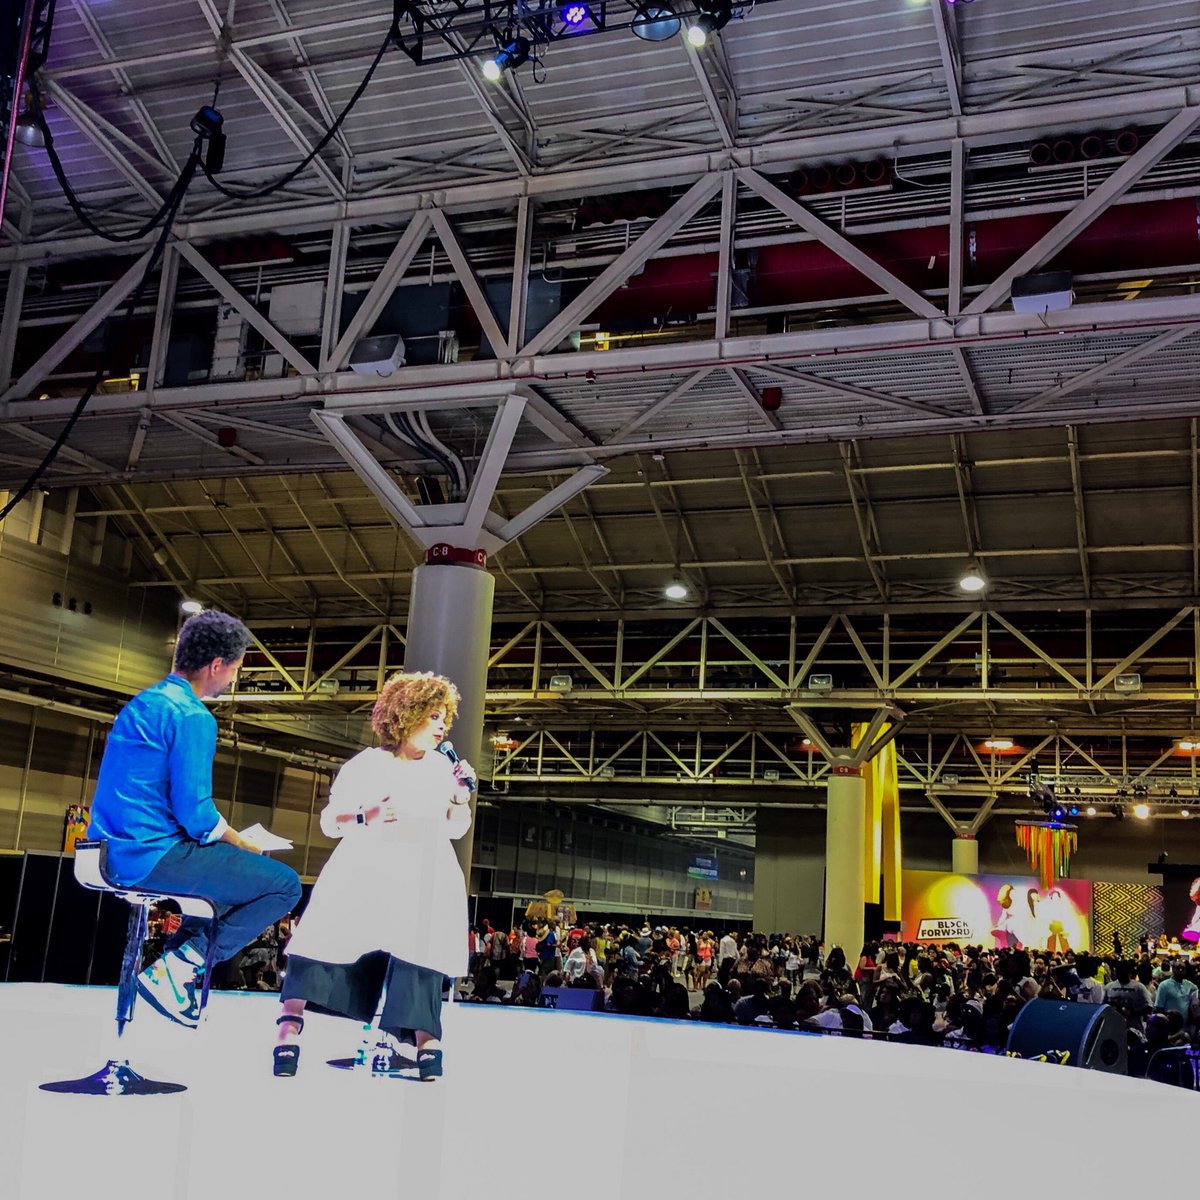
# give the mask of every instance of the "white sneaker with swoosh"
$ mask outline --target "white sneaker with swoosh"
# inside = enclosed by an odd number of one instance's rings
[[[155,1010],[172,1021],[188,1028],[197,1028],[200,1016],[197,989],[196,968],[175,952],[166,953],[137,977],[137,993]]]

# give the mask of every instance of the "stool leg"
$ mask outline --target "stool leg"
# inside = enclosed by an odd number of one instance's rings
[[[133,1069],[126,1058],[110,1058],[102,1068],[93,1074],[79,1079],[59,1081],[39,1085],[41,1090],[66,1094],[103,1096],[132,1095],[160,1095],[186,1091],[185,1085],[146,1078]],[[132,1019],[136,997],[136,980],[141,968],[141,954],[148,926],[147,904],[133,903],[130,911],[121,974],[118,986],[116,1018],[118,1039],[123,1032],[125,1025]]]
[[[127,936],[118,988],[116,1017],[118,1037],[123,1033],[126,1024],[132,1019],[136,998],[136,980],[141,968],[141,959],[144,942],[148,928],[147,905],[134,903],[131,907],[127,928]]]

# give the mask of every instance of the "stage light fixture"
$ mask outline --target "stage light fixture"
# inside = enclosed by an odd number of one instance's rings
[[[984,589],[987,585],[985,578],[977,565],[972,563],[960,579],[958,585],[961,590],[972,593],[978,592]]]
[[[1200,749],[1200,742],[1188,739],[1182,739],[1177,744],[1178,749],[1183,752],[1193,752]]]
[[[528,61],[532,48],[529,39],[520,34],[503,43],[494,58],[486,60],[483,64],[482,71],[485,78],[492,82],[498,82],[505,71],[515,70]]]
[[[1112,815],[1116,820],[1121,821],[1125,819],[1126,813],[1124,805],[1119,803],[1110,805],[1110,811]]]
[[[697,49],[706,45],[711,35],[723,29],[733,17],[731,0],[697,0],[698,18],[688,27],[687,36],[688,43]]]
[[[1180,815],[1185,818],[1190,817],[1190,810],[1186,808],[1180,810]]]
[[[1087,816],[1091,817],[1096,815],[1097,813],[1095,806],[1089,805],[1085,811]]]
[[[588,7],[584,4],[578,3],[565,4],[561,9],[561,16],[564,23],[572,27],[578,27],[588,20],[590,15]]]
[[[1079,815],[1080,810],[1077,804],[1072,803],[1068,807],[1067,811],[1069,815],[1073,817]]]
[[[197,614],[203,611],[203,606],[202,602],[192,599],[184,599],[180,605],[180,611],[189,616]]]
[[[1141,820],[1149,819],[1150,813],[1150,806],[1146,803],[1140,802],[1135,805],[1133,810],[1135,817]]]
[[[27,147],[34,148],[44,148],[46,143],[44,134],[41,125],[33,113],[28,97],[23,106],[23,110],[17,118],[14,134],[16,140]]]
[[[986,740],[984,744],[985,748],[994,751],[1007,751],[1013,749],[1014,743],[1011,738],[1001,737],[994,737]]]
[[[679,32],[682,23],[669,2],[638,4],[635,9],[635,18],[631,28],[632,33],[640,39],[654,42],[668,40]]]
[[[681,600],[686,599],[689,594],[687,586],[681,582],[675,581],[668,584],[664,589],[664,594],[668,599],[675,600]]]

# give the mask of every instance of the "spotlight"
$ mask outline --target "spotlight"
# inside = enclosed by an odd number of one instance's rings
[[[1096,815],[1097,813],[1095,806],[1089,805],[1085,811],[1087,816],[1091,817]]]
[[[688,588],[681,582],[675,581],[667,585],[664,590],[664,594],[668,599],[675,600],[681,600],[686,599],[689,593]]]
[[[17,119],[17,130],[14,134],[20,144],[39,150],[46,148],[46,135],[42,131],[42,127],[34,114],[34,107],[27,95],[21,111]]]
[[[1186,808],[1180,810],[1180,815],[1185,818],[1188,818],[1190,815],[1190,810]]]
[[[581,25],[590,17],[589,9],[585,4],[571,3],[563,6],[561,10],[561,17],[565,24],[575,28]]]
[[[986,587],[987,583],[978,566],[972,563],[959,581],[959,589],[972,593],[979,592]]]
[[[1050,815],[1054,821],[1062,821],[1065,815],[1064,809],[1058,805],[1053,805]]]
[[[1144,802],[1140,802],[1135,805],[1133,810],[1134,816],[1141,820],[1149,819],[1150,813],[1150,806]]]
[[[732,18],[732,5],[729,0],[697,0],[698,16],[687,32],[687,40],[695,49],[705,46],[710,36],[724,28]]]
[[[1071,803],[1067,809],[1068,815],[1074,817],[1079,815],[1080,810],[1077,804]]]
[[[1193,752],[1200,749],[1200,742],[1188,739],[1178,741],[1177,746],[1178,750],[1182,752]]]
[[[635,18],[631,28],[632,33],[640,39],[650,41],[665,41],[677,34],[681,26],[681,20],[675,13],[670,3],[660,2],[639,4],[635,9]]]
[[[528,61],[531,51],[531,44],[528,38],[518,35],[501,45],[495,57],[484,62],[482,69],[484,77],[490,81],[497,82],[505,71],[515,70]]]
[[[996,751],[1008,751],[1014,748],[1014,743],[1011,738],[1003,737],[995,737],[987,739],[983,745],[989,750]]]
[[[203,611],[203,606],[202,602],[192,599],[184,599],[180,605],[180,611],[189,616],[197,614]]]

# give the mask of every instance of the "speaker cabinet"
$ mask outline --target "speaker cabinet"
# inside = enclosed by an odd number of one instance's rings
[[[1123,1075],[1127,1073],[1127,1025],[1122,1015],[1110,1006],[1047,1000],[1031,1000],[1021,1009],[1010,1030],[1007,1049],[1025,1058],[1065,1051],[1069,1053],[1066,1065]]]

